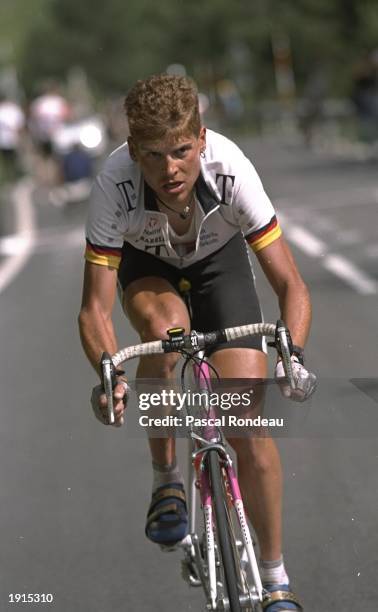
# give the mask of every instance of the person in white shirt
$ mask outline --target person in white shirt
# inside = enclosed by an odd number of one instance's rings
[[[23,111],[19,104],[9,99],[4,95],[0,93],[0,154],[5,173],[9,177],[17,176],[19,159],[18,158],[22,131],[25,124],[25,116]]]
[[[40,151],[45,155],[50,156],[53,150],[53,140],[54,134],[71,115],[71,108],[69,102],[60,94],[58,86],[53,83],[47,87],[45,92],[33,100],[30,106],[29,113],[29,129],[35,144]]]

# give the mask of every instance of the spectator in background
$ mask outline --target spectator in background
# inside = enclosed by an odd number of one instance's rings
[[[91,180],[93,172],[92,160],[89,154],[79,144],[75,144],[70,151],[63,155],[61,160],[62,184],[51,190],[49,196],[50,203],[56,207],[61,208],[68,204],[84,201],[89,197],[91,186]]]
[[[62,163],[63,183],[71,183],[91,178],[92,174],[92,161],[88,153],[77,143],[68,153],[63,156]]]
[[[32,102],[30,108],[30,116],[29,127],[35,146],[46,156],[51,156],[53,149],[53,142],[54,134],[59,127],[66,121],[70,119],[72,113],[71,108],[66,99],[62,96],[56,83],[50,82],[46,87],[44,93]]]
[[[7,98],[5,94],[0,94],[0,140],[1,174],[4,174],[4,178],[11,180],[17,176],[19,171],[19,153],[21,133],[25,123],[25,117],[22,109],[17,103]]]

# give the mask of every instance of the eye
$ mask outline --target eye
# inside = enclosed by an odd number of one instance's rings
[[[191,145],[185,145],[176,150],[176,156],[178,157],[185,157],[186,153],[191,150]]]
[[[159,159],[161,155],[159,152],[155,151],[149,151],[147,155],[148,155],[149,158],[154,159]]]

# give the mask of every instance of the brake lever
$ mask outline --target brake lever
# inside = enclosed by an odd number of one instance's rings
[[[296,388],[294,379],[291,358],[292,353],[293,355],[293,345],[290,333],[284,322],[282,320],[278,320],[276,325],[275,340],[275,345],[278,352],[282,360],[285,375],[288,379],[291,389],[295,389]]]
[[[113,390],[116,385],[116,377],[115,368],[109,353],[103,352],[101,359],[101,377],[103,389],[105,393],[107,400],[107,410],[109,423],[112,424],[116,421],[115,420],[113,398]]]

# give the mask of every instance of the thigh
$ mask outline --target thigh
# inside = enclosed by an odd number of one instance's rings
[[[215,385],[219,385],[221,389],[236,394],[236,400],[232,405],[231,413],[237,416],[254,417],[262,414],[264,403],[266,383],[265,383],[268,373],[267,355],[261,351],[253,349],[237,348],[223,349],[212,354],[209,359],[210,363],[215,369],[220,378],[219,383],[214,382]],[[246,404],[242,401],[243,395],[246,392],[251,393],[250,397],[251,403]],[[237,396],[240,396],[240,402],[237,401]]]
[[[266,427],[244,425],[246,419],[255,419],[263,416],[266,387],[267,367],[267,357],[265,353],[259,350],[242,348],[231,348],[218,351],[212,354],[209,361],[215,368],[221,379],[219,384],[222,393],[227,392],[227,399],[233,397],[233,401],[227,411],[228,423],[224,430],[225,436],[233,448],[238,452],[243,448],[255,448],[255,439],[270,437]],[[237,418],[236,424],[231,424],[230,416]],[[248,403],[245,402],[244,396],[248,396]]]
[[[221,378],[241,378],[261,380],[267,378],[267,357],[265,353],[259,350],[246,348],[224,348],[211,355],[209,360],[216,369]]]
[[[169,327],[183,327],[188,331],[190,327],[189,318],[186,306],[177,291],[176,287],[180,273],[177,269],[152,255],[136,248],[125,242],[122,253],[122,258],[118,274],[118,281],[122,306],[131,323],[143,340],[148,340],[164,338]]]
[[[166,279],[157,277],[144,277],[129,284],[123,294],[123,307],[132,325],[139,335],[142,342],[146,342],[168,338],[167,332],[170,328],[183,327],[187,333],[190,329],[189,316],[185,305],[170,283]],[[137,378],[150,378],[171,379],[174,375],[175,368],[180,356],[176,352],[167,354],[144,356],[140,358],[137,370]],[[155,391],[160,390],[156,387]]]
[[[183,301],[174,288],[164,277],[147,276],[131,282],[124,290],[122,303],[124,310],[129,318],[131,323],[144,341],[167,338],[167,329],[175,327],[183,327],[188,333],[190,329],[190,323],[188,311]]]

